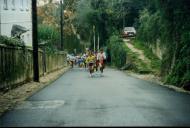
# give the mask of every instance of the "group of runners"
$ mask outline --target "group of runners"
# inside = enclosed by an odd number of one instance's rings
[[[81,55],[76,56],[75,59],[70,59],[70,63],[73,68],[73,66],[74,64],[80,66],[78,67],[82,67],[88,70],[91,78],[92,76],[93,78],[93,73],[98,72],[100,72],[100,75],[103,76],[103,73],[105,66],[106,55],[104,51],[103,52],[103,48],[102,50],[101,48],[99,52],[94,52],[90,50],[87,50],[87,52]]]

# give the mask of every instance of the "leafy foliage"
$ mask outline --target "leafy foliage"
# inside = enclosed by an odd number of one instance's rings
[[[53,26],[45,24],[42,24],[38,25],[38,37],[39,41],[41,44],[45,44],[46,48],[47,53],[48,52],[52,52],[57,50],[57,46],[59,46],[60,39],[60,35],[57,29]]]
[[[8,46],[25,46],[23,41],[20,40],[16,38],[8,38],[10,37],[0,35],[0,44],[4,44]]]
[[[189,59],[190,51],[190,46],[189,44],[190,38],[189,34],[190,30],[190,26],[189,24],[190,20],[189,16],[190,12],[190,6],[189,8],[190,1],[186,0],[154,0],[149,2],[151,6],[152,4],[151,8],[150,6],[146,6],[144,10],[141,12],[139,21],[138,38],[143,41],[146,42],[145,45],[148,46],[156,43],[156,40],[159,39],[161,43],[163,52],[164,52],[162,56],[163,56],[161,68],[161,72],[162,76],[166,78],[166,82],[169,83],[174,84],[178,86],[182,85],[187,82],[190,81],[189,74],[189,69],[190,61],[189,63],[190,57]]]
[[[51,51],[55,51],[61,49],[60,44],[61,46],[60,41],[61,32],[60,24],[61,10],[61,6],[59,2],[55,3],[51,0],[50,0],[43,6],[38,7],[38,19],[39,29],[38,34],[39,32],[39,37],[40,43],[46,43],[46,51],[53,52]],[[79,0],[64,0],[63,9],[64,10],[62,15],[64,16],[64,20],[62,21],[64,25],[63,26],[63,30],[64,50],[68,51],[72,51],[75,49],[80,49],[77,51],[79,51],[83,50],[82,45],[80,42],[80,41],[77,36],[78,36],[76,32],[75,27],[73,24],[75,20],[75,17],[76,5],[78,1]]]
[[[114,35],[112,36],[111,36],[109,40],[109,44],[108,46],[110,50],[111,58],[111,63],[115,66],[119,68],[120,68],[126,64],[126,57],[127,57],[126,53],[126,49],[124,43],[118,36],[119,35]]]
[[[156,75],[160,75],[161,61],[152,51],[151,49],[147,48],[147,46],[143,44],[144,43],[139,41],[139,40],[134,40],[134,43],[133,41],[135,48],[142,50],[143,50],[144,55],[150,60],[150,67],[154,74]]]
[[[163,78],[166,78],[166,82],[171,83],[177,85],[182,85],[190,80],[189,76],[190,64],[190,42],[190,16],[190,1],[188,0],[129,0],[65,0],[65,4],[64,6],[67,11],[67,14],[65,14],[64,29],[64,38],[66,43],[65,45],[71,52],[73,47],[80,50],[84,48],[75,42],[79,42],[75,34],[78,33],[83,41],[91,44],[91,49],[93,46],[93,38],[94,34],[93,30],[93,26],[95,26],[95,31],[96,41],[97,43],[97,36],[100,35],[100,47],[104,47],[108,46],[111,52],[112,63],[118,67],[122,66],[125,60],[118,60],[124,56],[123,47],[118,35],[114,35],[113,33],[116,29],[120,33],[124,26],[134,26],[137,30],[137,39],[141,42],[145,42],[142,44],[148,48],[157,44],[158,39],[163,53],[162,56],[161,64],[152,63],[152,66],[156,68],[160,68],[160,71]],[[54,16],[45,21],[56,23],[59,27],[59,7],[57,7],[57,11],[50,10],[48,15],[41,16],[45,19],[49,16]],[[75,33],[73,28],[77,29],[76,33]],[[45,11],[49,11],[44,9],[42,12]],[[40,17],[39,20],[43,20]],[[75,43],[70,42],[72,42],[73,39]],[[152,60],[156,60],[153,57]],[[73,46],[76,45],[77,47]]]

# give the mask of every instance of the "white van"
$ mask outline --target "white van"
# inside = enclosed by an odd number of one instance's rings
[[[135,37],[136,35],[136,31],[134,27],[125,27],[123,30],[123,35],[124,39],[126,37]]]

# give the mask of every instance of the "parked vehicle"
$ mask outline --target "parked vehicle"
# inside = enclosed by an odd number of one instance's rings
[[[125,27],[123,30],[122,36],[124,37],[122,38],[131,37],[135,37],[136,35],[136,31],[134,27]]]

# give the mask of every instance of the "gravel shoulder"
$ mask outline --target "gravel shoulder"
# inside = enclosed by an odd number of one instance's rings
[[[33,82],[33,81],[29,83],[24,84],[20,86],[5,93],[0,92],[0,116],[7,111],[12,109],[15,106],[21,103],[29,97],[31,96],[38,91],[49,85],[49,84],[57,79],[71,68],[69,67],[65,67],[65,68],[55,71],[40,78],[40,82]]]
[[[161,86],[162,86],[175,90],[176,92],[180,92],[190,94],[190,91],[184,90],[184,89],[173,85],[169,85],[165,84],[161,81],[161,78],[156,76],[152,74],[138,74],[131,71],[125,71],[126,74],[139,79],[145,80],[150,82],[155,83]]]

